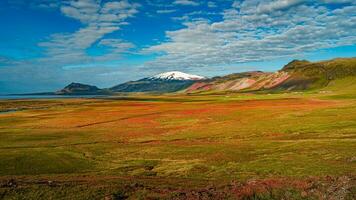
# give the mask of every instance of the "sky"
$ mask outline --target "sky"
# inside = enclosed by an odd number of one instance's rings
[[[168,71],[180,71],[210,77],[237,72],[254,70],[275,71],[294,59],[304,59],[315,61],[330,59],[338,57],[356,57],[356,1],[352,0],[216,0],[200,1],[196,0],[0,0],[0,94],[55,91],[72,82],[77,82],[94,85],[103,88],[110,87],[129,80],[134,80]]]

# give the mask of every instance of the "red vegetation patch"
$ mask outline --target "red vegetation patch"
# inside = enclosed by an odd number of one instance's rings
[[[245,197],[249,197],[254,195],[255,194],[267,193],[268,192],[275,189],[290,188],[294,188],[300,190],[305,190],[311,187],[312,186],[312,182],[303,180],[299,180],[277,179],[266,179],[264,180],[251,180],[244,184],[233,184],[233,188],[232,190],[237,199],[241,199]]]
[[[295,99],[289,98],[291,99],[266,100],[249,100],[228,104],[231,110],[235,108],[242,109],[266,108],[265,109],[271,108],[275,109],[279,108],[283,108],[290,109],[290,110],[303,108],[308,109],[319,108],[323,107],[334,106],[338,104],[335,102],[330,101],[318,100]]]

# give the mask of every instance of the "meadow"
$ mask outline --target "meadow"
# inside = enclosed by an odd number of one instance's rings
[[[92,99],[0,100],[0,198],[7,199],[283,199],[355,199],[356,151],[356,89],[353,80],[340,80],[348,83],[341,92],[338,83],[332,84],[322,91],[297,92],[270,94],[256,94],[228,93],[187,95],[183,94],[167,95],[139,95]]]

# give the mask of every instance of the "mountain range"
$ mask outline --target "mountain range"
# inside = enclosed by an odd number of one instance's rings
[[[109,89],[115,92],[159,92],[161,93],[174,92],[185,89],[193,84],[197,81],[204,80],[205,77],[194,75],[188,74],[181,72],[175,71],[171,71],[173,72],[168,72],[160,74],[150,77],[141,79],[136,81],[132,81],[117,85]]]
[[[131,81],[124,83],[105,89],[100,89],[94,86],[77,83],[71,83],[63,89],[54,93],[61,95],[86,95],[103,94],[124,93],[139,92],[162,93],[178,92],[193,93],[219,92],[224,91],[245,92],[268,91],[295,91],[317,89],[325,87],[334,80],[341,79],[350,76],[356,76],[356,58],[339,58],[331,60],[318,62],[311,62],[304,60],[294,60],[286,65],[280,70],[276,72],[270,72],[254,71],[230,74],[225,76],[209,78],[201,76],[189,74],[177,71],[167,72],[135,81]]]

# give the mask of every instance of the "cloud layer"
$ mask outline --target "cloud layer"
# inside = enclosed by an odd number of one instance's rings
[[[47,56],[44,60],[52,61],[55,60],[65,61],[66,60],[71,62],[72,65],[76,60],[78,63],[85,62],[95,61],[95,59],[104,59],[99,57],[94,58],[87,56],[86,51],[89,48],[95,43],[108,34],[119,30],[122,25],[127,25],[126,19],[134,16],[138,11],[139,4],[131,3],[125,0],[114,2],[109,2],[102,4],[98,1],[92,0],[73,0],[66,3],[60,7],[61,12],[68,17],[79,20],[84,26],[84,27],[73,33],[65,34],[56,34],[52,36],[50,41],[38,44],[46,49]],[[128,49],[122,49],[126,47],[131,49],[133,45],[123,41],[123,45],[118,44],[119,40],[108,40],[100,42],[101,45],[105,45],[113,49],[112,55],[106,55],[105,57],[110,57],[119,56],[119,53],[124,52]],[[113,43],[109,43],[106,41],[112,41]],[[114,49],[116,47],[119,49]]]
[[[178,5],[193,6],[197,6],[200,4],[192,0],[175,0],[174,3],[174,4]]]
[[[356,43],[356,17],[354,13],[356,6],[350,1],[344,1],[337,8],[333,8],[328,4],[336,2],[326,0],[317,4],[315,1],[291,0],[269,1],[263,0],[249,0],[251,1],[233,2],[230,9],[226,9],[223,13],[223,20],[214,22],[204,19],[192,20],[184,23],[185,28],[173,31],[166,31],[167,41],[157,45],[144,49],[143,52],[148,53],[158,53],[162,55],[156,60],[147,63],[147,66],[154,67],[165,67],[169,66],[178,68],[185,67],[199,67],[213,65],[219,65],[258,61],[273,59],[288,56],[292,56],[321,49],[329,48],[347,45],[351,45]]]

